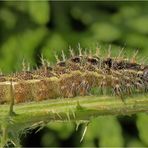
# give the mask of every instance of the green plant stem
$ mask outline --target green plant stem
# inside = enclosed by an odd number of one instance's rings
[[[9,115],[13,115],[13,110],[15,97],[14,99],[14,92],[12,83],[12,79],[11,81],[11,88],[10,86],[11,99],[10,104]]]
[[[13,124],[10,124],[9,127],[14,128],[22,127],[22,128],[31,126],[32,125],[38,123],[44,122],[61,121],[78,121],[82,120],[87,121],[92,119],[95,117],[103,115],[129,115],[141,112],[147,112],[148,110],[148,99],[146,95],[140,95],[138,96],[133,96],[135,97],[125,99],[125,102],[122,102],[120,99],[112,97],[106,96],[90,96],[71,98],[49,100],[38,102],[25,103],[21,104],[16,104],[14,108],[16,115],[11,117],[13,121]],[[1,118],[6,112],[5,107],[8,105],[1,105],[0,112],[0,113]]]
[[[43,124],[43,125],[49,122],[58,122],[73,121],[77,123],[78,122],[88,122],[92,119],[98,116],[107,115],[129,115],[141,112],[148,112],[148,99],[147,95],[138,95],[130,98],[126,98],[124,102],[120,99],[116,97],[104,96],[90,96],[71,98],[56,99],[48,100],[37,102],[35,102],[15,104],[14,107],[15,114],[9,114],[10,112],[10,104],[0,105],[0,120],[2,135],[2,144],[3,144],[7,141],[8,133],[12,132],[14,136],[19,134],[18,133],[26,128],[32,128]],[[4,118],[6,122],[2,122]],[[13,139],[17,139],[19,137],[15,136],[17,137]],[[17,140],[16,143],[20,143]],[[6,127],[4,126],[7,125]]]
[[[6,125],[3,124],[1,127],[2,133],[0,146],[2,147],[6,144],[7,140],[7,135],[8,137],[7,133],[7,129]]]

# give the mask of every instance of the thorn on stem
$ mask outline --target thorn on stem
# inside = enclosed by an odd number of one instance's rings
[[[86,133],[88,126],[90,122],[87,122],[84,128],[84,129],[81,139],[80,140],[80,144],[82,142]]]

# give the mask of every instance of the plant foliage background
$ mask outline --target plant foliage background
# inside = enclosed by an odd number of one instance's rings
[[[66,55],[68,55],[68,47],[71,46],[77,52],[76,46],[80,43],[82,47],[94,50],[96,45],[96,44],[101,45],[102,52],[106,52],[106,51],[110,43],[112,46],[112,53],[118,53],[121,48],[125,47],[126,54],[129,56],[139,48],[139,57],[144,60],[148,55],[148,2],[111,2],[81,2],[75,1],[71,2],[49,1],[25,1],[15,2],[10,1],[4,2],[4,1],[0,3],[0,67],[2,72],[9,73],[16,71],[21,70],[23,59],[30,63],[31,68],[35,67],[41,64],[40,57],[42,55],[53,63],[55,62],[54,53],[61,55],[61,50],[64,50]],[[124,146],[129,147],[134,146],[139,146],[148,147],[148,114],[138,114],[138,115],[123,117],[100,117],[92,121],[89,126],[84,140],[80,143],[80,140],[84,125],[80,125],[77,132],[75,124],[71,123],[51,123],[36,134],[34,129],[27,134],[21,136],[21,142],[23,146],[90,146],[94,147],[103,146]]]

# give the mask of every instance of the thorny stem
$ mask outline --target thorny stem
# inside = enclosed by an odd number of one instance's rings
[[[0,146],[2,147],[6,144],[7,138],[7,127],[4,125],[1,126],[2,134]]]
[[[13,109],[14,103],[14,90],[13,92],[14,88],[12,87],[14,87],[12,83],[12,79],[11,82],[11,88],[10,86],[11,99],[10,104],[9,115],[13,115],[14,113]]]
[[[3,122],[5,123],[2,123],[1,127],[2,131],[1,144],[1,146],[3,146],[7,143],[7,139],[8,135],[7,136],[8,132],[7,134],[8,129],[6,121]],[[11,98],[9,110],[8,116],[12,116],[15,115],[14,110],[13,112],[14,102],[14,96],[13,91],[14,93],[13,88],[12,79],[11,81],[11,89],[10,87]]]
[[[1,144],[0,142],[2,148],[7,142],[8,134],[8,127],[9,129],[8,125],[7,120],[6,121],[7,117],[11,116],[10,117],[16,114],[14,113],[13,109],[14,105],[14,93],[13,88],[14,90],[13,86],[14,87],[12,83],[12,80],[10,80],[11,85],[10,89],[11,97],[10,105],[8,115],[7,114],[4,118],[3,116],[3,121],[1,127],[2,133],[1,140]]]
[[[129,115],[141,112],[148,112],[148,100],[147,95],[139,95],[128,98],[125,99],[125,102],[123,102],[119,99],[115,97],[107,96],[90,96],[71,98],[55,99],[51,100],[47,100],[39,102],[22,103],[14,105],[14,110],[16,114],[16,115],[11,116],[11,121],[13,122],[8,123],[7,129],[9,133],[9,131],[13,131],[18,132],[28,127],[30,128],[41,124],[45,124],[49,122],[70,121],[78,122],[79,121],[85,121],[89,122],[92,119],[98,116],[107,115]],[[5,117],[8,116],[8,105],[4,104],[6,105],[0,105],[0,120]],[[5,131],[3,128],[3,139],[5,139],[6,135],[5,136]]]
[[[82,142],[86,133],[88,126],[88,124],[91,122],[87,122],[85,123],[86,125],[83,132],[82,136],[80,140],[80,142]]]

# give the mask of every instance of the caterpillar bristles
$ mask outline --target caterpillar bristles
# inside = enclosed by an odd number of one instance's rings
[[[70,98],[78,96],[90,95],[93,90],[97,89],[100,95],[113,95],[119,98],[123,101],[128,96],[139,93],[147,93],[148,89],[148,65],[142,61],[142,64],[138,63],[136,59],[138,52],[138,50],[134,53],[131,59],[124,58],[123,47],[116,57],[112,57],[111,49],[111,45],[109,45],[108,52],[105,57],[100,57],[100,47],[97,46],[94,55],[90,49],[89,52],[83,51],[78,43],[78,54],[75,54],[72,48],[69,46],[69,53],[71,57],[67,58],[63,50],[61,54],[61,60],[56,54],[55,57],[57,62],[53,65],[49,64],[51,63],[41,55],[41,66],[35,69],[31,70],[29,64],[26,64],[25,60],[23,60],[22,65],[22,71],[13,74],[7,75],[0,74],[0,103],[6,103],[11,100],[10,85],[11,85],[10,81],[11,79],[14,87],[14,93],[15,103],[27,102],[34,101],[38,101],[55,98],[62,97],[66,97]]]
[[[79,56],[81,57],[82,55],[82,49],[80,45],[80,43],[78,43]]]
[[[75,55],[73,50],[70,45],[69,48],[70,56],[72,57],[76,56]]]

